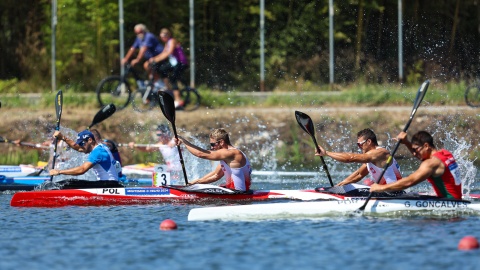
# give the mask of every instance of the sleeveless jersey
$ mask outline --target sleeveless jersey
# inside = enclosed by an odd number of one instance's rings
[[[88,161],[94,164],[92,168],[98,180],[118,180],[118,173],[116,167],[117,162],[113,157],[110,151],[106,145],[102,144],[98,144],[92,151],[89,155]]]
[[[245,154],[241,152],[246,159],[246,163],[243,167],[239,168],[232,168],[227,165],[223,160],[220,163],[226,179],[226,183],[225,187],[231,189],[243,191],[247,191],[250,189],[251,181],[251,175],[252,169],[249,161]]]
[[[437,196],[443,198],[449,198],[462,199],[462,195],[461,180],[460,170],[453,156],[449,151],[443,149],[433,154],[433,156],[440,159],[445,166],[445,170],[442,176],[436,177],[431,177],[427,179],[432,186]]]
[[[177,62],[179,62],[184,65],[188,65],[188,61],[186,57],[182,47],[179,45],[174,48],[172,53],[171,56],[174,57]],[[167,42],[167,43],[166,47],[171,46],[171,40],[170,38]],[[174,66],[177,64],[173,64],[171,60],[172,66]]]
[[[394,157],[392,163],[388,168],[387,168],[382,178],[382,179],[377,183],[382,185],[387,184],[393,183],[402,178],[401,172],[400,171],[400,167]],[[377,166],[372,163],[367,163],[367,168],[371,176],[373,181],[376,181],[384,169]]]

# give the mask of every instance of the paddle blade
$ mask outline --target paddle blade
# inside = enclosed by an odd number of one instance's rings
[[[405,132],[407,131],[414,117],[416,112],[422,101],[427,91],[429,84],[429,80],[426,80],[420,87],[418,90],[414,103],[414,104],[409,120],[405,126],[403,130]]]
[[[169,93],[163,91],[159,91],[159,104],[162,111],[162,112],[167,119],[167,120],[173,124],[174,124],[175,120],[175,108],[174,101],[172,97]]]
[[[88,129],[97,124],[103,121],[108,118],[115,113],[116,109],[115,105],[113,104],[109,104],[105,106],[94,116],[94,118]]]
[[[0,136],[0,143],[8,142],[8,141],[4,139],[4,138]]]
[[[313,122],[310,117],[306,114],[302,112],[298,111],[295,111],[295,116],[297,121],[301,128],[311,136],[314,136],[315,133],[314,128]]]
[[[55,100],[56,118],[56,130],[59,130],[60,126],[60,122],[62,113],[63,101],[63,93],[61,89],[57,94]]]

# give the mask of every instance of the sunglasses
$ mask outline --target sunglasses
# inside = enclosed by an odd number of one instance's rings
[[[361,142],[357,142],[357,146],[360,148],[362,148],[364,144],[365,144],[368,139],[365,140]]]
[[[83,147],[88,141],[89,140],[84,140],[78,144],[80,147]]]
[[[218,141],[217,141],[214,143],[210,143],[211,147],[213,147],[217,145],[220,141],[219,139]]]
[[[422,146],[414,148],[412,146],[412,150],[415,151],[413,152],[419,154],[419,151],[425,146]]]

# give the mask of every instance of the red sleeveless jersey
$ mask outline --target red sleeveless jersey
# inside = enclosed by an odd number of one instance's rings
[[[462,195],[461,180],[460,171],[456,162],[453,156],[449,151],[443,149],[433,154],[433,156],[439,158],[445,166],[445,170],[442,176],[436,177],[431,177],[427,179],[432,185],[437,196],[443,198],[449,198],[462,199]]]

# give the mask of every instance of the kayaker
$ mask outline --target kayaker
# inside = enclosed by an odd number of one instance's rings
[[[64,170],[50,169],[50,175],[80,175],[85,173],[92,168],[98,180],[118,180],[118,173],[115,164],[117,163],[106,145],[101,143],[97,143],[93,134],[88,130],[84,130],[78,134],[76,141],[65,137],[60,131],[55,131],[54,136],[68,144],[72,148],[80,147],[82,152],[89,155],[87,160],[80,166]]]
[[[117,144],[113,141],[108,139],[103,139],[103,138],[100,132],[96,129],[90,129],[90,130],[94,136],[96,141],[104,144],[107,145],[115,160],[119,162],[120,166],[122,166],[122,163],[119,151],[118,150]]]
[[[211,172],[198,179],[191,182],[188,184],[206,184],[214,182],[225,176],[226,180],[226,184],[222,186],[230,189],[242,191],[247,191],[250,189],[251,181],[251,175],[252,169],[249,161],[246,155],[241,151],[233,146],[232,145],[229,138],[229,134],[224,129],[220,128],[212,131],[209,135],[211,150],[206,150],[194,145],[184,138],[178,136],[177,144],[179,145],[183,143],[189,152],[198,157],[201,158],[213,161],[220,161],[220,164]]]
[[[320,156],[327,156],[344,163],[363,163],[357,170],[336,185],[341,186],[358,182],[370,173],[370,176],[374,181],[378,179],[387,161],[390,156],[390,152],[386,149],[378,145],[376,134],[372,130],[367,128],[362,130],[357,133],[357,146],[361,149],[362,153],[357,153],[335,152],[325,151],[319,144],[318,146],[321,152],[316,151],[315,155]],[[378,183],[381,184],[393,183],[402,177],[401,175],[400,168],[396,160],[393,158],[392,164],[387,170],[382,178]]]
[[[372,185],[370,191],[372,192],[393,191],[402,190],[418,184],[427,179],[432,186],[437,196],[441,198],[449,198],[462,199],[462,182],[459,168],[451,152],[445,149],[437,150],[434,144],[432,135],[425,131],[420,131],[412,136],[411,142],[409,141],[405,132],[401,132],[397,137],[399,141],[407,147],[414,156],[422,161],[418,169],[407,177],[398,180],[397,182],[385,185]]]
[[[156,144],[152,145],[140,146],[135,144],[135,142],[130,142],[129,145],[130,148],[136,148],[141,151],[150,152],[160,151],[162,155],[165,164],[170,172],[180,172],[182,169],[178,152],[175,141],[169,128],[167,124],[161,124],[156,127],[155,134],[158,140]]]

